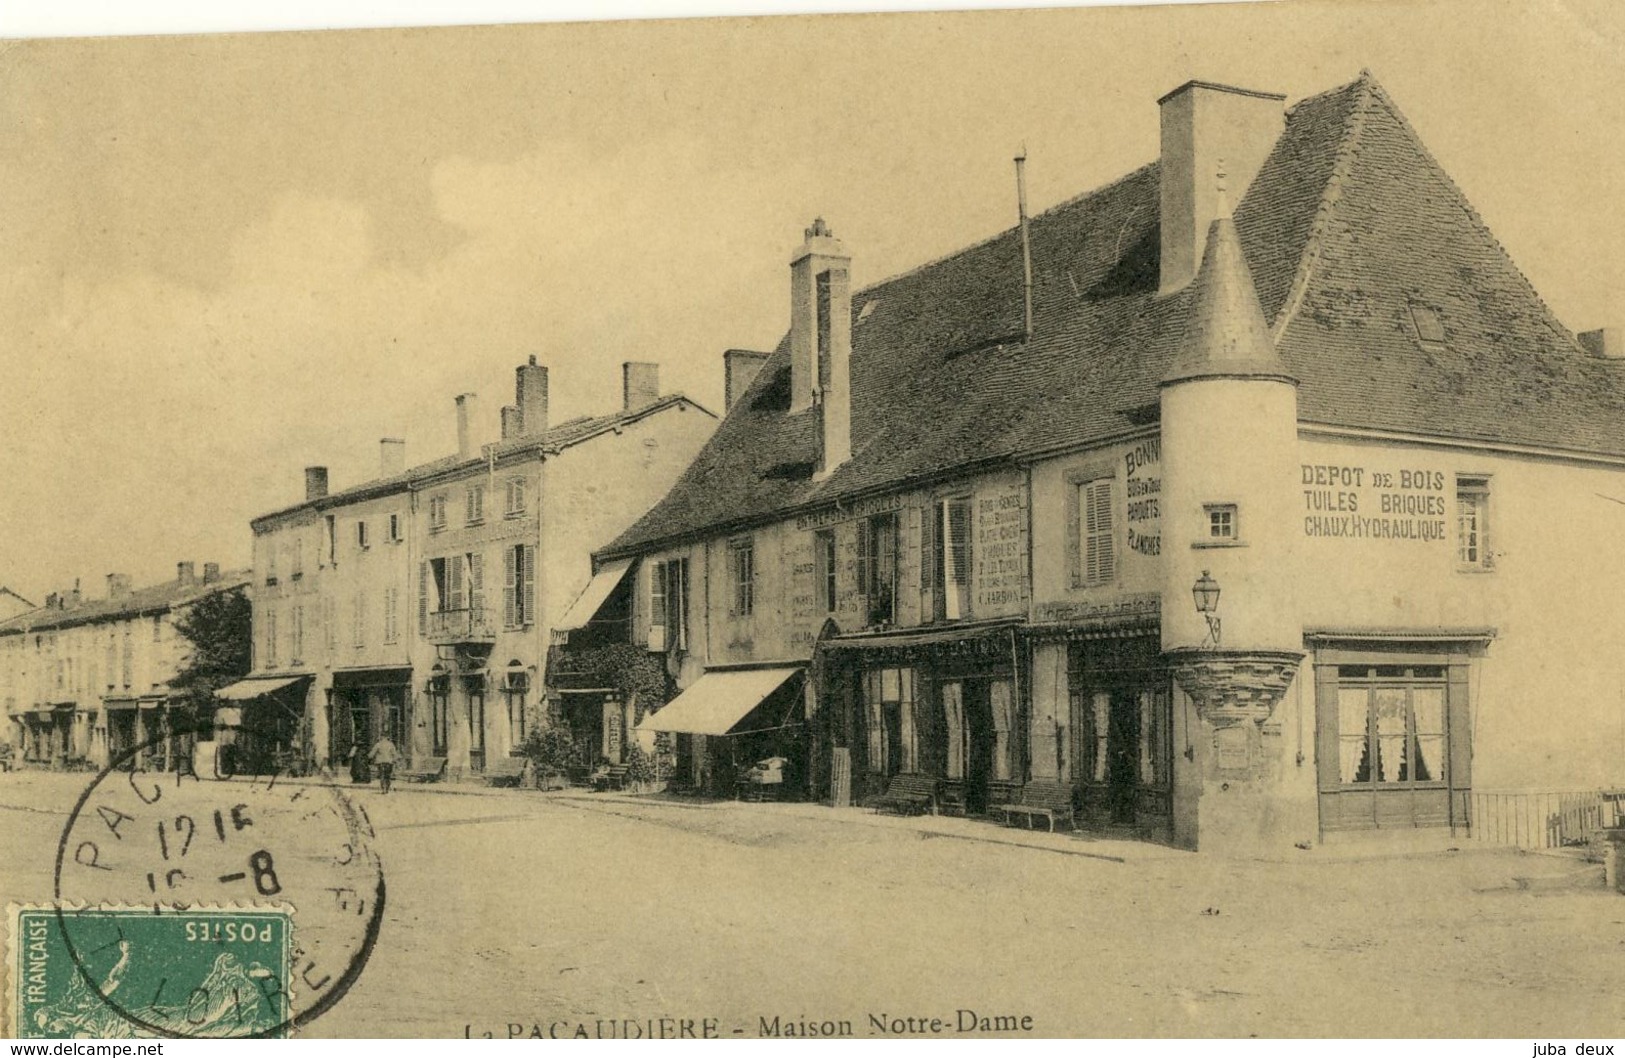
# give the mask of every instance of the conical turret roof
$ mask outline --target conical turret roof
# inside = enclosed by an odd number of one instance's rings
[[[1221,216],[1210,225],[1200,270],[1188,292],[1190,300],[1183,341],[1163,381],[1163,385],[1206,377],[1245,377],[1296,381],[1275,349],[1234,224],[1230,216]]]

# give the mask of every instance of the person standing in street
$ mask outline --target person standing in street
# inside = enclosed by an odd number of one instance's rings
[[[381,793],[386,794],[390,792],[394,767],[398,754],[397,748],[386,732],[379,738],[370,751],[370,760],[377,767]]]

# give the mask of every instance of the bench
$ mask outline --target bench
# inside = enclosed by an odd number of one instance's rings
[[[447,757],[426,757],[415,760],[412,766],[401,769],[398,773],[398,778],[418,782],[432,782],[442,779],[446,771]]]
[[[485,779],[493,786],[503,785],[520,786],[528,760],[524,757],[509,756],[492,761],[486,768]]]
[[[1023,821],[1028,829],[1036,829],[1035,821],[1040,818],[1046,820],[1049,831],[1055,831],[1057,819],[1064,819],[1069,829],[1076,829],[1071,786],[1052,780],[1034,780],[1022,787],[1019,798],[1016,802],[993,806],[993,812],[1002,813],[1004,825],[1015,826],[1017,820]]]
[[[623,765],[613,765],[600,772],[595,772],[592,778],[594,789],[598,791],[619,791],[625,789],[628,774],[630,770],[629,766]]]
[[[875,812],[891,812],[901,815],[925,814],[936,810],[939,783],[936,778],[912,773],[902,773],[893,777],[885,793],[871,804]]]

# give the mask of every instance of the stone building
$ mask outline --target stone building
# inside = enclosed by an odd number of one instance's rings
[[[1612,646],[1625,573],[1597,547],[1625,525],[1625,352],[1612,328],[1576,335],[1553,316],[1382,88],[1368,75],[1287,107],[1282,95],[1191,81],[1160,99],[1161,158],[972,247],[860,290],[851,290],[849,250],[819,221],[791,259],[790,332],[731,399],[725,421],[671,494],[596,557],[604,613],[626,615],[627,639],[661,658],[682,693],[639,725],[677,735],[677,780],[721,785],[753,758],[784,755],[806,794],[838,804],[873,800],[905,775],[933,782],[939,806],[979,815],[1046,785],[1065,787],[1083,823],[1209,850],[1288,846],[1358,830],[1460,833],[1476,825],[1474,791],[1558,789],[1625,779],[1625,660]]]
[[[10,728],[7,738],[18,761],[40,767],[105,767],[112,759],[137,768],[174,769],[191,750],[191,734],[171,730],[174,679],[190,660],[190,645],[177,630],[177,622],[198,600],[217,593],[241,589],[247,583],[247,571],[222,573],[216,563],[206,563],[200,576],[193,562],[179,562],[175,580],[137,590],[126,574],[107,574],[105,598],[86,599],[77,583],[71,591],[50,593],[43,605],[0,622],[0,691]]]
[[[456,397],[458,452],[408,469],[401,439],[382,440],[379,477],[340,491],[329,491],[326,468],[308,468],[304,502],[255,518],[254,616],[256,655],[252,676],[224,693],[242,702],[244,730],[262,732],[304,765],[343,765],[354,749],[363,753],[386,731],[415,765],[442,759],[452,777],[483,772],[488,762],[509,755],[547,717],[538,691],[544,678],[551,627],[591,577],[590,551],[620,533],[670,487],[715,428],[716,416],[682,395],[660,395],[656,364],[623,364],[623,407],[603,415],[549,423],[547,369],[532,358],[516,370],[516,401],[501,410],[501,438],[483,445],[474,433],[475,394]]]

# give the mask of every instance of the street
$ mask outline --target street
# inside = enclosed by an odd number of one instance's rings
[[[320,1036],[590,1035],[839,1034],[1101,1036],[1617,1036],[1625,1008],[1617,978],[1625,946],[1625,899],[1598,888],[1517,889],[1514,877],[1561,875],[1573,861],[1477,847],[1413,857],[1339,856],[1318,849],[1286,863],[1231,861],[1137,843],[1017,834],[979,821],[891,819],[806,805],[685,803],[656,797],[407,786],[384,798],[373,788],[345,788],[374,824],[389,897],[377,946],[352,990],[308,1029]],[[61,828],[89,775],[0,774],[0,897],[10,902],[47,900]]]

